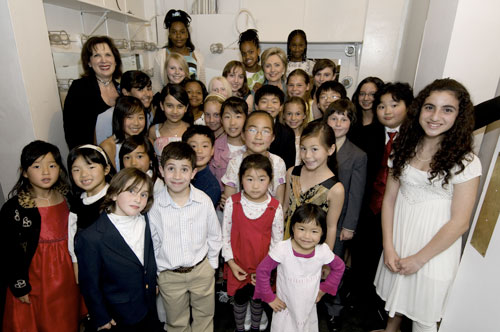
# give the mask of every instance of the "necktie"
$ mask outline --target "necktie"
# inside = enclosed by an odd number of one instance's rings
[[[388,174],[388,169],[387,162],[392,149],[394,138],[397,132],[388,132],[389,140],[386,144],[380,167],[373,185],[373,190],[370,202],[370,208],[375,215],[381,212],[381,207],[386,185]]]

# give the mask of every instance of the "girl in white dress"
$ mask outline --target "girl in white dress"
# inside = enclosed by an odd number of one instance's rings
[[[437,322],[442,318],[448,293],[459,264],[462,234],[468,229],[481,173],[481,165],[478,158],[472,153],[474,112],[468,91],[457,81],[450,79],[441,79],[433,82],[421,91],[409,109],[394,145],[394,155],[388,179],[382,208],[383,252],[375,279],[376,291],[386,303],[385,307],[389,315],[386,332],[398,331],[403,315],[413,320],[413,332],[437,331]]]
[[[318,324],[316,304],[325,293],[335,295],[345,268],[343,261],[335,255],[325,242],[327,232],[326,213],[317,205],[306,203],[297,208],[291,219],[291,238],[280,242],[270,250],[269,254],[259,265],[257,269],[254,299],[261,299],[267,302],[274,311],[271,326],[271,332],[283,331],[290,332],[318,332]],[[277,294],[272,293],[270,282],[271,271],[277,267]],[[320,284],[322,266],[327,264],[330,266],[331,271],[326,280]]]

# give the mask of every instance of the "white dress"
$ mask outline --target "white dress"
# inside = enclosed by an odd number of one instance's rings
[[[277,297],[287,304],[287,308],[279,312],[274,312],[271,327],[271,331],[276,332],[317,332],[319,328],[315,301],[319,290],[322,266],[331,263],[335,257],[333,253],[326,244],[316,245],[314,256],[309,258],[295,256],[291,244],[291,239],[279,242],[270,252],[269,256],[274,260],[279,263],[277,270]]]
[[[453,190],[453,185],[465,182],[481,175],[481,165],[479,160],[476,156],[471,154],[472,162],[466,162],[464,171],[451,177],[447,186],[442,187],[442,178],[436,179],[430,184],[428,178],[428,173],[417,169],[409,165],[404,168],[400,180],[400,187],[395,204],[393,230],[393,239],[394,247],[399,257],[404,258],[416,253],[429,243],[434,236],[450,219]],[[425,324],[432,324],[440,320],[444,311],[449,289],[454,279],[459,264],[461,248],[461,237],[448,248],[428,261],[424,266],[415,273],[410,275],[402,275],[390,272],[384,263],[382,254],[374,281],[378,295],[386,302],[385,308],[392,318],[396,312],[402,314],[417,322]],[[452,174],[459,169],[456,165],[452,170]]]

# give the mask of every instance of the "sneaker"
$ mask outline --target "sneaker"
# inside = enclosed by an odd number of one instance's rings
[[[268,318],[265,311],[263,311],[260,323],[260,331],[264,331],[267,328],[268,324]]]

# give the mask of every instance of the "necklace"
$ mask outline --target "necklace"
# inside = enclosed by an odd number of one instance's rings
[[[34,199],[38,199],[45,200],[47,202],[47,206],[48,206],[52,205],[50,203],[50,201],[53,191],[51,190],[50,189],[49,194],[47,198],[41,197],[34,197]]]
[[[423,159],[419,158],[418,153],[417,151],[415,155],[415,156],[417,159],[418,160],[422,162],[427,162],[431,161],[433,157],[432,156],[428,159]]]
[[[96,76],[97,81],[103,85],[104,86],[108,86],[111,82],[112,80],[111,79],[107,81],[102,80],[98,77]]]

